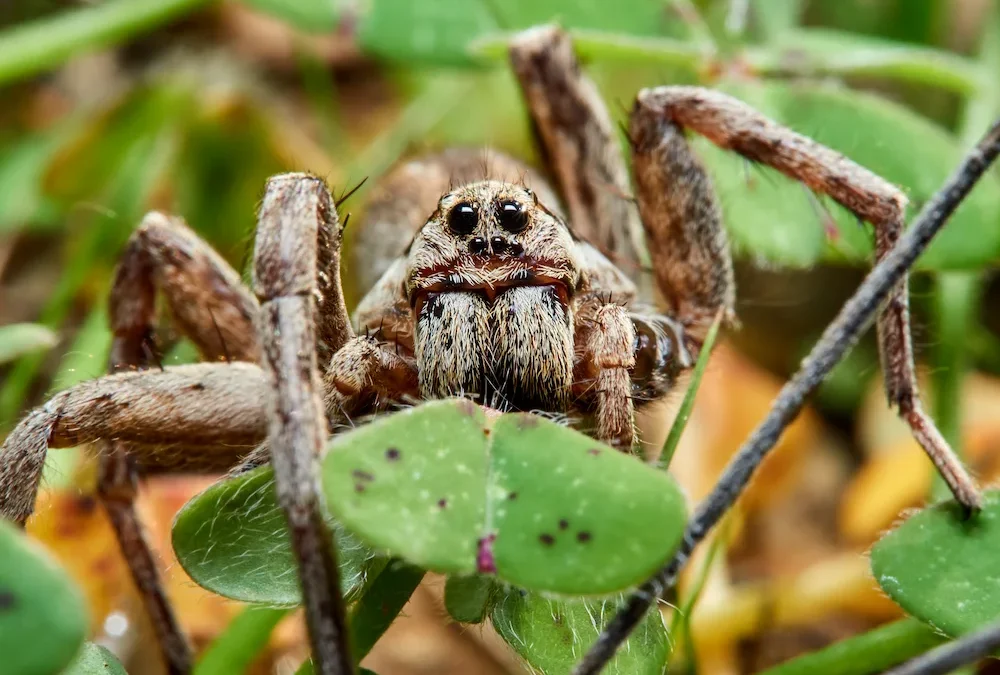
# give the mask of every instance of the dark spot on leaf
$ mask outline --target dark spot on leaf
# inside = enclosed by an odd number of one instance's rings
[[[374,480],[375,476],[369,472],[365,471],[361,469],[353,469],[352,474],[357,480],[370,482]]]
[[[365,491],[365,485],[360,483],[356,483],[354,487],[356,492],[360,493]]]
[[[555,539],[552,535],[547,533],[544,533],[539,536],[539,540],[542,544],[546,546],[550,546],[555,543]]]
[[[390,461],[394,461],[399,459],[401,455],[400,450],[394,447],[391,447],[387,449],[385,454],[387,459]]]
[[[592,535],[586,531],[582,531],[577,534],[577,542],[584,543],[590,541]]]
[[[518,415],[517,425],[519,429],[524,430],[533,428],[538,426],[539,422],[538,418],[530,414],[524,413]]]
[[[443,509],[447,507],[447,499],[443,498],[440,498],[437,503],[438,507]]]
[[[561,519],[558,524],[560,530],[564,530],[568,528],[569,524],[567,520],[565,519]]]
[[[509,493],[508,498],[510,500],[516,500],[518,496],[518,494],[516,491],[514,492]]]
[[[0,611],[4,611],[12,609],[16,604],[16,598],[13,592],[8,590],[0,590]]]
[[[591,448],[593,449],[588,450],[588,454],[595,456],[599,455],[601,452],[601,450],[596,448]]]

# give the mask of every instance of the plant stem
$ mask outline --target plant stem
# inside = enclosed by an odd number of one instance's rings
[[[79,53],[107,46],[128,38],[141,31],[150,30],[199,8],[213,3],[217,0],[110,0],[99,4],[62,12],[56,15],[13,27],[0,34],[0,86],[14,79],[26,77],[56,66]]]
[[[681,437],[690,417],[701,381],[712,351],[720,326],[722,318],[721,311],[716,317],[707,334],[696,363],[691,382],[688,387],[681,405],[663,447],[660,458],[660,465],[663,470],[668,469]]]
[[[962,457],[961,419],[962,411],[962,386],[967,366],[967,337],[974,323],[981,288],[979,274],[972,272],[945,272],[937,275],[933,297],[934,317],[934,338],[932,384],[934,393],[933,417],[941,433],[958,455]],[[938,473],[933,482],[931,498],[936,501],[949,498],[951,492]]]
[[[946,641],[946,638],[916,619],[906,618],[877,628],[868,632],[837,642],[821,650],[795,658],[765,671],[760,675],[866,675],[879,672],[916,656]]]
[[[233,619],[221,635],[207,648],[194,669],[194,675],[240,675],[246,671],[258,654],[267,646],[268,640],[275,627],[291,610],[283,608],[270,608],[252,605],[247,607]]]

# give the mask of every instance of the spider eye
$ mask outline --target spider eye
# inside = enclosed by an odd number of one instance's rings
[[[473,206],[465,202],[461,202],[453,207],[448,216],[448,227],[454,234],[465,235],[469,234],[476,228],[478,221],[478,214]]]
[[[521,204],[515,201],[503,201],[498,205],[497,212],[497,218],[501,227],[511,233],[518,233],[525,229],[528,220],[527,213],[524,209]]]

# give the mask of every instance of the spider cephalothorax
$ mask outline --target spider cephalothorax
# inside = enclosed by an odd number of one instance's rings
[[[577,63],[567,35],[551,27],[517,35],[509,52],[557,190],[526,166],[502,154],[451,150],[405,162],[378,184],[356,243],[358,278],[370,289],[350,320],[340,285],[341,223],[324,181],[301,173],[271,178],[259,211],[255,248],[253,294],[241,285],[239,275],[182,222],[156,213],[146,216],[125,250],[111,291],[112,375],[68,389],[25,417],[0,449],[0,515],[22,523],[32,512],[47,448],[97,441],[102,451],[99,490],[150,614],[171,673],[190,671],[191,653],[172,615],[132,505],[136,465],[216,469],[235,467],[259,446],[269,451],[301,578],[316,670],[327,674],[351,670],[335,560],[317,494],[313,466],[329,432],[398,403],[459,394],[498,408],[543,411],[589,421],[595,438],[628,451],[635,443],[634,410],[645,402],[664,398],[691,364],[714,320],[733,317],[734,279],[719,206],[710,178],[686,141],[685,128],[806,184],[874,224],[876,255],[884,258],[902,233],[904,196],[897,188],[840,155],[761,116],[744,103],[714,91],[695,87],[663,87],[639,92],[628,125],[633,181],[608,112]],[[895,287],[878,322],[888,395],[962,503],[971,509],[978,504],[977,489],[921,407],[914,381],[905,280]],[[197,345],[207,363],[150,370],[144,340],[154,331],[156,292],[164,294],[185,335]],[[646,248],[662,307],[628,276],[642,263]]]

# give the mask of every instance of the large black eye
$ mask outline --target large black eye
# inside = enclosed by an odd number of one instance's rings
[[[497,208],[497,216],[500,226],[509,232],[513,233],[517,233],[523,230],[527,225],[528,219],[527,214],[522,205],[514,201],[502,201]]]
[[[474,207],[468,203],[462,202],[453,207],[448,216],[448,226],[450,230],[456,234],[463,235],[469,234],[476,228],[478,221],[478,215]]]

